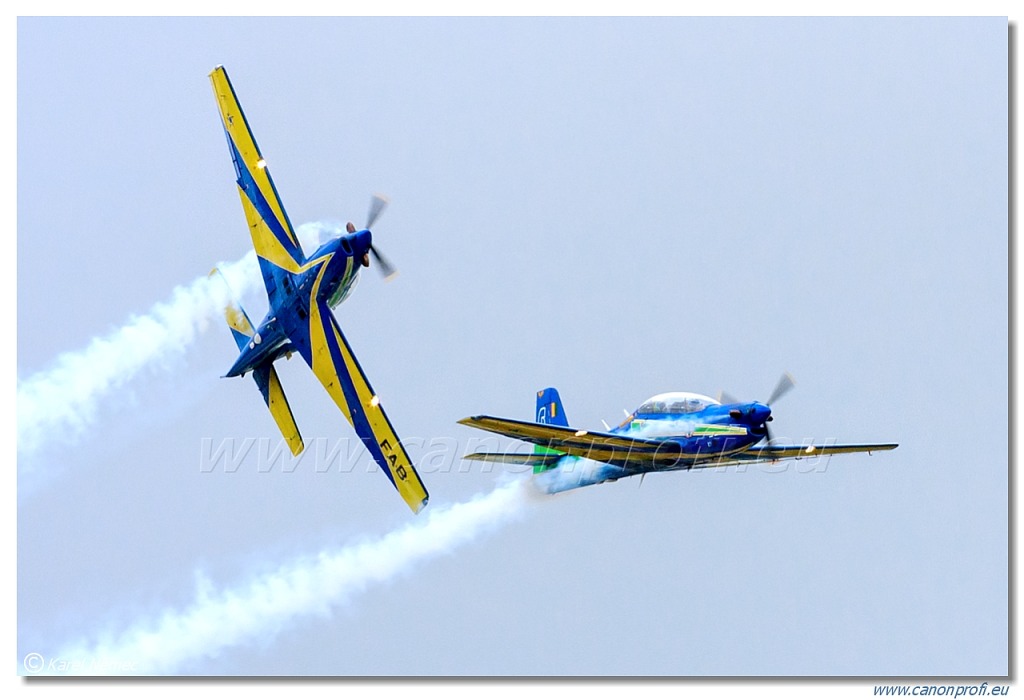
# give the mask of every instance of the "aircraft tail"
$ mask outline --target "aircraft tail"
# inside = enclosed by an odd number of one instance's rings
[[[567,453],[536,444],[535,443],[533,453],[472,453],[462,459],[528,466],[532,466],[534,475],[556,468]],[[554,388],[550,387],[537,392],[535,418],[536,423],[569,428],[558,391]],[[459,423],[465,423],[471,419],[465,419]]]
[[[535,419],[537,423],[567,427],[569,426],[558,391],[554,387],[549,387],[537,392]],[[561,452],[538,445],[534,445],[534,455],[561,455]],[[558,460],[536,464],[533,469],[534,473],[539,473],[554,467]]]
[[[232,299],[224,308],[224,317],[239,350],[245,350],[256,333],[255,328],[243,308]],[[208,278],[219,277],[221,281],[228,289],[229,295],[233,296],[226,279],[220,269],[215,267],[208,273]]]
[[[535,417],[537,423],[568,427],[569,425],[563,409],[560,397],[557,389],[550,387],[537,392],[536,413]]]
[[[253,367],[252,375],[282,435],[286,441],[292,454],[297,457],[303,450],[304,445],[292,412],[272,362],[268,362]],[[240,352],[248,347],[257,332],[243,308],[232,300],[225,307],[223,314]],[[219,270],[215,268],[209,275],[220,274]]]

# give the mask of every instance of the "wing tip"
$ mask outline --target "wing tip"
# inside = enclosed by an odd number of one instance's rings
[[[893,450],[899,447],[899,443],[881,443],[879,444],[872,444],[860,445],[856,446],[862,448],[868,452]]]
[[[417,504],[412,501],[407,501],[407,503],[412,511],[413,511],[414,515],[418,515],[428,505],[429,499],[429,495],[427,495]]]

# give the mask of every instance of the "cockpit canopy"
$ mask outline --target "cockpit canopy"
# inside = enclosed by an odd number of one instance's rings
[[[710,397],[694,393],[684,392],[671,392],[657,395],[647,400],[637,409],[636,414],[641,415],[687,414],[702,411],[711,406],[720,405],[720,402]]]

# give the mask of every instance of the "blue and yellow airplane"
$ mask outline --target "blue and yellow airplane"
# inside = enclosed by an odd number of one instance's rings
[[[356,282],[361,266],[368,267],[372,255],[384,275],[393,275],[393,269],[373,245],[370,229],[387,202],[376,196],[371,202],[367,226],[358,232],[350,222],[346,234],[325,241],[310,257],[305,256],[224,67],[218,66],[210,75],[230,153],[240,197],[269,299],[269,311],[257,327],[240,306],[231,303],[224,314],[241,353],[226,376],[242,376],[251,372],[276,423],[294,456],[304,451],[303,441],[273,365],[276,360],[298,351],[359,436],[365,446],[413,512],[419,512],[428,503],[428,493],[383,408],[331,311],[349,296]]]
[[[740,402],[730,399],[725,403],[701,394],[681,392],[659,394],[647,400],[617,427],[599,431],[570,428],[557,390],[549,387],[537,393],[535,423],[481,415],[465,418],[459,423],[534,444],[533,453],[473,453],[463,459],[531,466],[539,485],[549,494],[648,473],[811,458],[839,454],[893,450],[898,444],[833,444],[773,445],[768,423],[772,421],[771,405],[794,385],[791,376],[785,374],[766,402]]]

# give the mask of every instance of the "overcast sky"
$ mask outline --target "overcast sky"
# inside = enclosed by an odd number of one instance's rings
[[[41,446],[18,451],[18,673],[29,653],[49,659],[149,630],[282,571],[299,572],[405,528],[471,521],[439,556],[425,555],[237,639],[166,662],[161,673],[227,675],[657,675],[996,676],[1008,673],[1007,26],[1004,19],[65,19],[33,18],[18,21],[17,381],[53,377],[59,358],[112,335],[221,263],[240,260],[251,247],[207,73],[225,64],[293,223],[363,221],[374,191],[392,198],[373,238],[402,273],[387,285],[370,269],[336,316],[420,469],[432,502],[416,517],[362,452],[349,467],[260,462],[260,445],[231,465],[212,458],[211,448],[279,436],[252,380],[220,378],[236,358],[235,345],[220,319],[197,313],[194,339],[167,338],[123,381],[101,392],[77,425],[56,422]],[[477,412],[529,420],[538,388],[558,386],[571,425],[598,429],[657,392],[684,390],[764,400],[784,370],[798,386],[773,408],[779,438],[901,443],[895,452],[837,457],[827,464],[653,475],[545,499],[521,499],[500,514],[466,515],[450,509],[505,482],[497,466],[459,461],[487,437],[455,422]],[[295,357],[278,369],[306,443],[337,446],[355,435],[303,362]],[[255,286],[242,295],[253,320],[266,312],[265,295]]]

